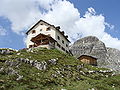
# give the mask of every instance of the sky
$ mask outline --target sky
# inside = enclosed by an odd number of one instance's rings
[[[26,48],[25,44],[27,35],[25,34],[29,29],[34,24],[41,19],[47,22],[56,26],[61,26],[61,31],[65,31],[65,32],[69,37],[69,38],[72,43],[79,39],[83,37],[90,36],[90,35],[98,37],[100,40],[104,42],[107,47],[109,47],[116,48],[120,50],[120,18],[119,20],[120,13],[119,11],[120,7],[119,2],[120,4],[120,0],[1,0],[0,7],[0,48],[8,48],[19,49]]]

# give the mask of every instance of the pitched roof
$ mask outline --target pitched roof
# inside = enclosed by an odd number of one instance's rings
[[[90,55],[80,55],[82,56],[78,57],[79,60],[79,58],[84,56],[93,58],[97,60],[97,57]]]
[[[68,42],[70,42],[68,39],[68,38],[69,37],[64,35],[64,31],[61,32],[59,29],[60,29],[60,26],[56,27],[55,26],[48,23],[42,20],[39,20],[36,24],[31,27],[26,33],[28,35],[29,32],[36,26],[41,22],[43,22],[52,27],[56,29],[55,30],[59,31]]]

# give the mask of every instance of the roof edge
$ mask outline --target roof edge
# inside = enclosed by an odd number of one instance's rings
[[[97,60],[98,58],[94,56],[90,55],[81,55],[76,59],[78,59],[83,56],[91,57]]]
[[[61,31],[55,27],[55,26],[50,24],[43,20],[40,20],[30,28],[26,33],[28,36],[28,34],[38,23],[43,22],[51,26],[60,32],[69,43],[70,43],[70,42],[66,36],[61,32],[63,31]]]

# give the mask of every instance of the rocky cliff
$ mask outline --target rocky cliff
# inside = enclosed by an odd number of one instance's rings
[[[119,71],[120,73],[120,66],[119,68],[120,64],[120,51],[116,49],[112,48],[109,48],[105,46],[105,44],[96,37],[94,36],[87,36],[89,37],[85,37],[78,40],[72,45],[71,45],[70,49],[73,55],[77,58],[81,56],[82,55],[89,55],[93,56],[97,58],[97,62],[99,67],[102,67],[111,69],[115,71]]]

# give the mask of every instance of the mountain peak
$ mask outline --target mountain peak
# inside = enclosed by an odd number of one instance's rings
[[[120,51],[116,49],[106,47],[105,44],[96,37],[94,36],[88,36],[83,38],[82,38],[78,40],[72,45],[71,44],[70,50],[75,57],[77,58],[81,56],[82,55],[87,55],[94,56],[98,58],[97,61],[97,63],[98,67],[102,67],[111,69],[115,71],[119,71],[120,73],[119,65],[120,65],[119,61],[120,63]],[[114,67],[115,66],[117,67]]]
[[[94,43],[100,40],[95,36],[86,36],[88,37],[84,37],[76,41],[75,44],[80,43],[82,44],[87,43]]]

